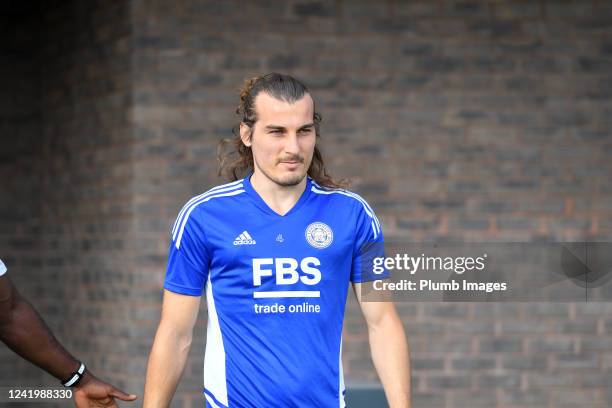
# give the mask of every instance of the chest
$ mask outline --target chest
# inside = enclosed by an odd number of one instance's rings
[[[324,287],[348,279],[353,254],[355,227],[341,218],[340,214],[328,213],[314,213],[307,217],[280,217],[274,220],[261,217],[239,217],[220,224],[215,230],[206,233],[210,251],[212,277],[221,283],[225,282],[243,288],[248,287],[254,290],[271,288],[291,290],[301,290]]]

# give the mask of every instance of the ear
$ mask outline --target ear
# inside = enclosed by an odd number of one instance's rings
[[[251,148],[251,144],[252,128],[247,125],[246,123],[242,122],[241,121],[240,128],[240,137],[244,145]]]

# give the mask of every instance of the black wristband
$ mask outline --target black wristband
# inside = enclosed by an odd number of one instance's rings
[[[76,387],[84,375],[86,368],[84,364],[85,363],[79,362],[80,364],[79,369],[78,367],[77,371],[73,372],[67,380],[61,382],[61,384],[65,387]]]

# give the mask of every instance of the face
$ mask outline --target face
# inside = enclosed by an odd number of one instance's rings
[[[275,98],[264,92],[260,92],[255,99],[255,108],[258,120],[253,126],[252,130],[243,123],[240,128],[241,139],[245,145],[251,147],[253,155],[255,171],[258,177],[261,175],[280,186],[293,186],[298,184],[305,178],[313,156],[316,139],[315,127],[313,122],[314,104],[309,94],[305,94],[301,99],[291,104]]]

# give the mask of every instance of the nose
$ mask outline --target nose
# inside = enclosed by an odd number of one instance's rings
[[[293,155],[297,155],[299,153],[300,149],[298,141],[297,134],[293,133],[289,133],[287,136],[285,146],[285,153]]]

